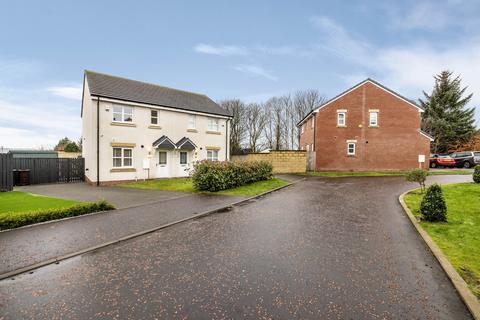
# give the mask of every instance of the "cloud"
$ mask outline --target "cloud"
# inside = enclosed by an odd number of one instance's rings
[[[336,56],[355,66],[355,72],[341,76],[348,86],[359,82],[368,77],[373,77],[386,85],[415,99],[422,96],[423,89],[428,92],[432,89],[434,82],[433,76],[446,69],[450,70],[461,76],[463,85],[470,88],[466,91],[474,93],[470,106],[480,106],[480,79],[478,75],[479,68],[475,67],[480,65],[480,38],[472,36],[460,40],[445,49],[437,49],[433,44],[424,42],[408,43],[401,45],[378,47],[361,39],[356,35],[350,32],[334,21],[325,17],[315,17],[310,20],[321,32],[323,46]],[[477,108],[477,119],[480,119],[480,108]]]
[[[215,55],[222,56],[244,56],[249,54],[248,50],[246,48],[238,46],[226,45],[216,46],[200,43],[200,44],[195,45],[194,50],[199,53]]]
[[[358,36],[352,35],[342,26],[330,18],[323,16],[315,16],[310,18],[310,23],[319,30],[322,37],[322,44],[318,45],[318,49],[325,49],[337,56],[356,62],[365,63],[369,61],[368,58],[369,53],[372,49],[369,43],[359,38]]]
[[[60,138],[67,136],[72,139],[76,139],[80,136],[81,128],[81,119],[79,113],[79,107],[76,102],[72,105],[67,103],[50,98],[46,98],[42,96],[42,90],[36,91],[24,91],[16,90],[15,100],[9,95],[4,94],[12,91],[3,89],[0,92],[0,107],[2,116],[0,118],[0,144],[5,147],[12,148],[27,148],[52,147],[57,143]]]
[[[262,77],[273,81],[278,81],[278,77],[275,76],[271,74],[265,70],[261,67],[254,65],[240,65],[233,68],[233,69],[238,71],[256,76]]]
[[[53,134],[45,134],[39,135],[37,131],[28,129],[24,129],[4,127],[0,127],[0,136],[2,137],[2,141],[0,147],[8,148],[29,149],[35,149],[39,148],[48,149],[52,149],[56,144],[60,138]],[[7,143],[4,145],[2,144]]]
[[[65,98],[76,100],[81,100],[82,96],[82,90],[83,90],[81,85],[76,85],[78,86],[58,86],[50,87],[46,88],[47,91],[57,96],[59,96]]]

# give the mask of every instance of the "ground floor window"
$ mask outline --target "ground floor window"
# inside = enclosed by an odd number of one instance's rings
[[[159,154],[159,164],[162,165],[166,165],[167,163],[167,152],[163,151],[160,151]]]
[[[132,156],[133,152],[131,148],[126,148],[116,147],[114,148],[113,149],[113,167],[131,167],[132,165]]]
[[[180,164],[182,165],[186,165],[187,163],[187,152],[180,152]]]
[[[348,142],[347,145],[347,155],[355,155],[356,151],[356,144],[353,142]]]
[[[218,150],[207,149],[207,160],[216,161],[218,161]]]

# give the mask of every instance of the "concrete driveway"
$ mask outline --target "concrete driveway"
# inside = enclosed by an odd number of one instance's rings
[[[310,178],[231,211],[188,222],[123,243],[87,254],[19,276],[0,282],[1,315],[6,319],[31,318],[74,318],[248,319],[471,319],[471,316],[441,268],[412,226],[398,202],[397,195],[416,185],[406,183],[402,177],[373,177],[369,178]],[[435,176],[428,179],[442,182],[459,182],[470,177]]]
[[[118,209],[137,206],[151,203],[159,201],[168,200],[184,196],[186,193],[166,191],[156,190],[145,190],[115,187],[100,187],[92,186],[82,182],[78,183],[70,183],[48,184],[24,186],[15,188],[15,190],[27,192],[60,198],[94,202],[104,199],[111,203]]]

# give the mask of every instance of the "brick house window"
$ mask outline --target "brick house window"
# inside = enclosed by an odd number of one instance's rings
[[[375,127],[378,126],[378,112],[376,111],[369,113],[369,124],[371,127]]]
[[[303,134],[304,133],[304,129],[305,125],[303,123],[301,126],[301,133]]]
[[[356,153],[356,143],[352,142],[348,142],[347,145],[347,155],[352,156],[354,156]]]
[[[313,130],[314,126],[314,117],[312,117],[311,120],[311,127]]]
[[[306,146],[306,150],[307,152],[310,151],[308,143]]]
[[[346,126],[346,112],[337,112],[337,126],[344,127],[342,126]]]

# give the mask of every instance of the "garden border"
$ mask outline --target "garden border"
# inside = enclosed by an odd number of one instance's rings
[[[61,261],[90,252],[112,245],[158,231],[177,224],[187,221],[201,218],[212,214],[226,211],[233,207],[262,197],[266,195],[280,190],[290,186],[298,182],[307,179],[305,178],[301,178],[292,182],[289,182],[285,185],[259,194],[227,205],[223,205],[217,208],[195,214],[190,217],[185,218],[159,226],[128,235],[115,240],[110,241],[94,246],[90,247],[67,254],[46,260],[38,263],[1,274],[0,275],[0,281],[6,279],[52,264],[57,264]]]
[[[459,274],[438,246],[430,236],[422,227],[404,201],[404,196],[408,193],[416,189],[417,188],[402,193],[399,197],[399,201],[409,219],[417,231],[429,248],[445,272],[469,310],[476,320],[480,320],[480,303],[474,294],[470,290],[467,284]]]

